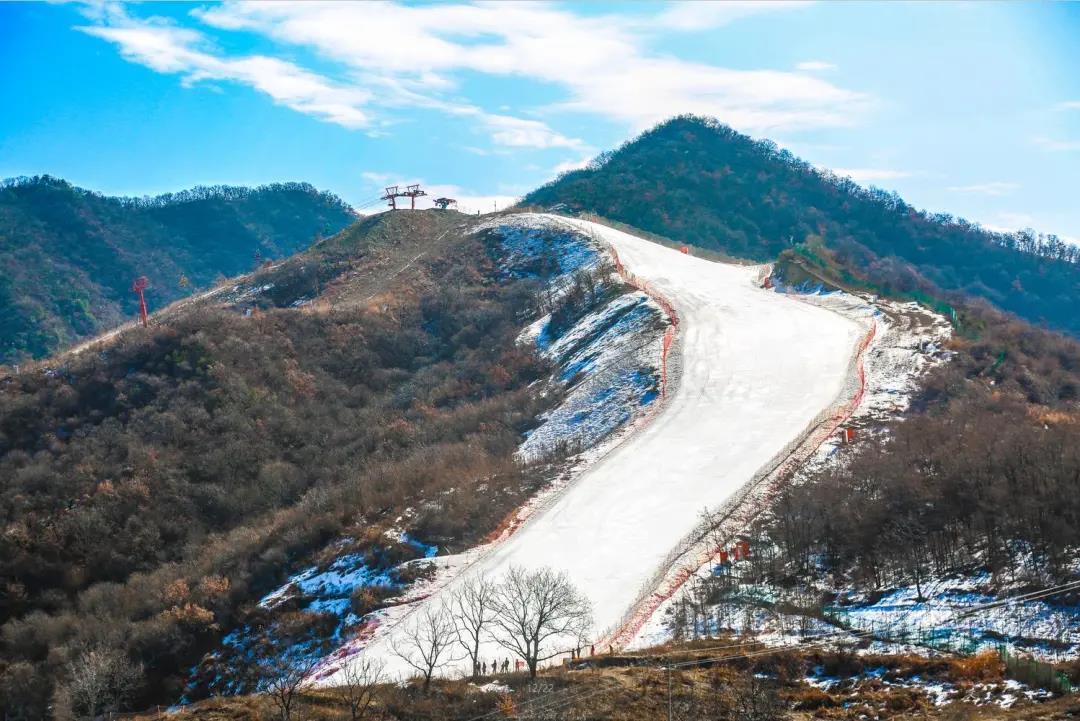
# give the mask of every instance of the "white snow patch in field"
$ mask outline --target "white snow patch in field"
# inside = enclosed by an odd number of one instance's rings
[[[283,585],[260,600],[259,605],[265,608],[272,608],[292,595],[316,596],[324,602],[330,599],[347,601],[353,590],[361,586],[380,585],[393,585],[387,571],[374,571],[366,565],[363,554],[347,554],[336,559],[326,568],[310,567],[292,577]]]
[[[645,294],[635,290],[610,297],[618,279],[615,274],[600,283],[599,293],[609,299],[567,328],[554,329],[550,313],[534,321],[522,331],[516,342],[533,346],[558,369],[555,380],[565,390],[560,404],[540,418],[541,425],[529,432],[516,455],[526,463],[578,452],[594,447],[615,431],[641,415],[659,394],[659,355],[664,323],[662,310]],[[596,270],[604,257],[602,246],[594,239],[571,229],[519,215],[485,221],[473,232],[496,231],[503,249],[503,271],[518,277],[545,274],[547,302],[558,303],[572,285],[575,272]]]
[[[911,397],[917,390],[919,378],[930,368],[947,359],[942,347],[952,334],[952,326],[944,316],[925,309],[915,302],[891,301],[867,294],[856,295],[837,291],[831,293],[797,296],[800,300],[827,308],[853,319],[873,320],[877,326],[875,337],[864,356],[865,392],[861,403],[852,415],[852,419],[867,418],[881,420],[892,418],[909,407]]]

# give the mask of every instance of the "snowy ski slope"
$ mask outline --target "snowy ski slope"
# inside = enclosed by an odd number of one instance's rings
[[[756,287],[757,267],[727,265],[699,259],[599,224],[537,213],[508,218],[507,223],[568,224],[613,246],[627,269],[650,283],[675,305],[680,320],[673,367],[678,376],[661,412],[587,470],[549,506],[535,515],[510,538],[463,561],[459,575],[440,592],[415,606],[436,602],[462,578],[479,572],[498,578],[510,564],[528,567],[548,566],[566,571],[571,579],[593,602],[596,634],[617,623],[666,554],[697,524],[701,509],[718,507],[841,393],[854,346],[865,330],[854,321],[826,309]],[[388,623],[361,653],[383,656],[391,673],[406,673],[409,669],[391,653],[390,638],[401,630]],[[487,658],[506,658],[507,652],[491,642],[481,654]],[[334,683],[329,674],[320,683]]]

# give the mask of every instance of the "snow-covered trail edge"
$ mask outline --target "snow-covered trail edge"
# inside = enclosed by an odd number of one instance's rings
[[[718,264],[689,256],[603,225],[550,215],[528,214],[513,217],[519,222],[572,227],[615,249],[624,266],[671,302],[680,318],[680,333],[671,358],[679,376],[660,412],[607,453],[509,537],[470,562],[431,599],[418,602],[412,610],[435,601],[464,577],[480,573],[499,577],[510,564],[527,567],[550,566],[564,571],[594,604],[595,629],[615,628],[666,555],[698,524],[701,509],[722,506],[823,410],[835,403],[847,384],[853,350],[866,328],[832,311],[761,290],[756,282],[761,268]],[[392,625],[384,626],[360,653],[384,657],[391,671],[407,672],[391,652]],[[483,649],[484,656],[505,656],[505,652],[493,644]],[[320,675],[320,683],[333,683],[333,672]]]

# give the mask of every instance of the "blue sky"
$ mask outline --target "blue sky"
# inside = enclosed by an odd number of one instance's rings
[[[307,180],[358,205],[376,197],[383,184],[418,181],[482,210],[504,203],[672,114],[695,112],[716,116],[739,130],[776,141],[812,163],[900,193],[917,206],[960,215],[998,229],[1025,227],[1080,239],[1080,3],[711,3],[387,4],[365,3],[96,4],[0,4],[0,177],[49,173],[109,194],[153,194],[201,184]]]

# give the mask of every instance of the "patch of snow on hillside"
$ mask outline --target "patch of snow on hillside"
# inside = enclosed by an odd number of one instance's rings
[[[283,585],[260,600],[259,605],[269,609],[294,596],[313,597],[313,602],[322,606],[335,606],[343,602],[347,608],[349,598],[354,590],[360,587],[377,585],[388,586],[394,585],[388,570],[378,571],[370,568],[366,563],[364,554],[347,554],[336,559],[326,568],[321,570],[317,567],[310,567],[292,577]]]
[[[523,459],[539,458],[558,450],[570,451],[591,447],[631,419],[636,411],[652,403],[659,395],[658,364],[663,324],[661,309],[643,293],[635,291],[620,296],[580,320],[561,336],[542,345],[538,342],[542,354],[557,364],[559,381],[567,387],[561,404],[543,416],[541,425],[529,432],[518,452]],[[541,340],[545,337],[542,331],[537,337]]]
[[[1041,600],[982,608],[998,601],[998,596],[989,591],[993,581],[988,573],[927,581],[922,587],[923,600],[919,600],[918,591],[914,586],[897,588],[872,603],[860,603],[860,596],[852,593],[842,595],[840,601],[849,604],[832,610],[844,623],[854,629],[878,631],[885,638],[917,641],[940,647],[969,646],[971,651],[983,646],[994,647],[1003,643],[1042,658],[1076,657],[1080,652],[1080,606],[1051,604]]]
[[[353,596],[363,589],[371,589],[380,604],[387,607],[406,602],[413,586],[423,585],[415,581],[409,582],[403,577],[431,566],[439,548],[424,543],[399,530],[387,532],[387,547],[409,547],[419,557],[399,564],[382,547],[370,553],[344,552],[351,545],[345,537],[333,543],[341,553],[328,562],[310,566],[292,575],[280,586],[263,597],[245,623],[229,632],[214,651],[210,652],[192,672],[189,687],[219,693],[245,693],[256,689],[261,680],[250,671],[271,647],[278,657],[320,659],[332,647],[339,644],[354,631],[385,612],[381,609],[359,616],[354,611]],[[296,611],[303,611],[312,627],[298,638],[294,627]]]
[[[345,620],[353,593],[360,588],[371,587],[400,588],[401,584],[395,580],[395,572],[410,564],[421,563],[437,554],[437,546],[424,544],[403,533],[395,541],[415,548],[422,558],[392,567],[373,568],[366,553],[349,553],[339,556],[325,566],[311,566],[292,576],[281,586],[262,598],[257,605],[266,609],[272,609],[287,600],[300,599],[305,610],[316,612],[331,612]]]
[[[598,245],[584,235],[546,221],[534,220],[540,217],[523,214],[488,221],[478,226],[473,232],[494,231],[498,234],[503,251],[502,266],[504,272],[519,277],[537,277],[543,274],[554,275],[558,281],[564,279],[575,271],[596,263],[601,257],[601,251]]]
[[[553,329],[551,315],[544,315],[524,329],[517,342],[530,343],[557,368],[555,381],[564,388],[562,403],[541,417],[541,425],[531,430],[517,452],[522,460],[537,460],[553,454],[572,453],[592,447],[632,420],[659,396],[659,353],[665,322],[662,309],[645,294],[638,291],[615,293],[617,277],[611,275],[602,286],[602,303],[565,329]],[[545,277],[547,299],[556,303],[570,287],[574,272],[595,269],[605,256],[597,240],[542,215],[521,214],[484,222],[476,230],[497,232],[503,251],[503,271],[517,277]]]
[[[863,399],[849,418],[846,425],[855,427],[860,433],[879,423],[895,418],[909,407],[911,399],[918,389],[919,380],[929,369],[949,359],[944,347],[952,333],[952,326],[945,317],[926,309],[914,302],[891,301],[868,294],[853,294],[841,291],[827,292],[817,288],[812,292],[795,295],[801,301],[827,308],[847,317],[858,320],[868,326],[872,323],[876,326],[875,336],[863,357],[865,388]],[[842,444],[838,436],[823,442],[815,457],[806,465],[805,471],[810,471],[835,460],[834,456]],[[778,292],[791,292],[789,288]]]
[[[827,675],[821,667],[816,667],[812,673],[801,680],[808,685],[826,692],[855,695],[862,691],[877,691],[895,689],[913,690],[925,694],[932,704],[939,707],[952,703],[960,702],[977,706],[995,705],[1010,709],[1021,697],[1033,702],[1048,700],[1053,697],[1052,693],[1043,689],[1033,688],[1012,679],[1007,679],[1001,682],[957,683],[926,678],[920,675],[904,676],[895,669],[880,666],[865,669],[858,675],[843,677]]]

